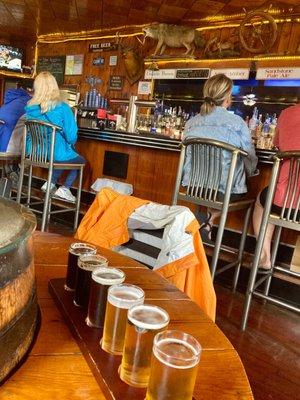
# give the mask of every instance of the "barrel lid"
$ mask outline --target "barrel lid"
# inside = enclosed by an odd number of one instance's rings
[[[36,226],[36,219],[32,212],[25,207],[18,204],[13,201],[2,198],[0,198],[0,253],[7,251],[7,247],[13,246],[21,240],[23,240],[33,232]]]

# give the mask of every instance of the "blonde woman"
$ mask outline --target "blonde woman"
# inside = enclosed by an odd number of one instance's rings
[[[232,191],[231,200],[238,199],[247,193],[246,179],[246,175],[250,176],[254,173],[257,163],[257,159],[249,130],[242,118],[226,111],[231,104],[231,98],[233,83],[230,79],[223,74],[217,74],[206,81],[203,90],[204,103],[202,105],[199,114],[192,118],[187,122],[183,136],[185,138],[191,137],[208,138],[215,139],[227,143],[244,150],[249,154],[249,158],[238,159]],[[211,240],[210,234],[213,220],[218,214],[209,212],[207,216],[199,215],[201,223],[203,223],[201,233],[204,240],[208,242]],[[230,164],[230,157],[225,151],[222,158],[223,167],[219,190],[219,198],[221,198],[225,191],[227,177]],[[190,170],[190,154],[187,154],[184,170],[183,182],[183,186],[187,186],[189,180]]]
[[[61,102],[59,89],[55,78],[50,72],[41,72],[36,77],[34,83],[34,94],[31,100],[27,103],[26,110],[26,119],[36,119],[60,126],[62,129],[57,132],[54,151],[54,162],[80,163],[85,164],[85,159],[75,151],[74,146],[77,140],[77,126],[74,115],[68,104]],[[66,201],[75,202],[76,199],[71,192],[70,188],[76,179],[77,175],[77,170],[71,170],[68,174],[63,185],[56,189],[57,182],[63,171],[55,169],[53,173],[51,185],[51,190],[54,196]],[[45,183],[41,189],[46,192],[47,183]]]

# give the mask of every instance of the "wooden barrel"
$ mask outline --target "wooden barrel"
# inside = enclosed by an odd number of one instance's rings
[[[37,305],[34,264],[33,255],[33,235],[36,225],[36,220],[34,215],[30,211],[14,202],[0,198],[0,382],[4,380],[8,375],[17,365],[25,355],[33,340],[37,324],[38,307]]]

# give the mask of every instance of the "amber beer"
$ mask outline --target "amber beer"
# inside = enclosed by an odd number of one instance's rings
[[[124,272],[119,269],[115,268],[107,267],[97,267],[92,273],[92,278],[91,282],[90,295],[88,309],[88,315],[86,319],[87,325],[91,327],[103,328],[106,307],[107,301],[107,296],[108,290],[111,285],[120,284],[124,282],[125,278]]]
[[[76,283],[77,271],[78,263],[78,259],[80,255],[89,254],[96,254],[97,250],[95,246],[85,243],[75,242],[70,245],[69,249],[68,258],[67,272],[65,285],[65,289],[69,291],[74,291]]]
[[[123,349],[126,325],[127,315],[128,309],[136,305],[143,304],[145,295],[143,290],[135,285],[125,284],[111,286],[108,291],[108,295],[103,332],[103,336],[100,342],[102,349],[107,352],[113,354],[122,354]]]
[[[176,400],[192,400],[193,394],[201,351],[201,346],[194,337],[186,333],[178,331],[165,331],[156,335],[154,339],[153,351],[150,376],[146,396],[146,400],[165,400],[169,399]]]
[[[163,309],[156,306],[143,304],[145,305],[133,306],[128,312],[125,340],[123,351],[122,363],[120,369],[120,378],[129,385],[137,387],[147,387],[150,371],[151,358],[153,342],[155,335],[166,328],[169,322],[169,314]]]
[[[94,269],[100,266],[105,267],[108,265],[107,259],[99,255],[95,254],[96,255],[81,255],[78,260],[78,265],[76,281],[74,296],[74,305],[82,307],[87,308],[89,300],[90,286],[91,280],[91,276]]]

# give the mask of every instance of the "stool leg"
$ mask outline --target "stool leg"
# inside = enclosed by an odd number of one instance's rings
[[[255,283],[260,259],[267,226],[267,217],[268,215],[266,211],[264,212],[265,218],[264,222],[264,215],[262,222],[261,227],[257,241],[254,257],[247,288],[246,295],[243,312],[242,316],[241,329],[243,331],[245,330],[248,318],[251,303],[252,299],[253,291]]]
[[[233,292],[237,291],[236,290],[238,280],[243,257],[243,254],[245,245],[247,234],[249,227],[251,212],[252,212],[253,206],[252,206],[247,209],[246,214],[244,220],[244,224],[241,238],[240,243],[237,260],[237,265],[235,269],[232,288]]]
[[[32,165],[29,166],[28,182],[27,199],[27,206],[29,206],[31,197],[31,193],[32,177]]]
[[[18,202],[16,203],[20,203],[22,191],[23,181],[24,176],[25,166],[24,162],[21,162],[20,172],[18,186],[17,197],[16,201]]]
[[[51,198],[51,194],[49,197],[49,205],[47,215],[47,224],[48,226],[50,222],[51,212],[51,203],[52,199]]]
[[[226,207],[226,208],[222,210],[221,216],[217,233],[213,255],[211,265],[211,272],[212,280],[214,280],[214,278],[216,271],[218,260],[220,250],[224,231],[225,226],[227,217],[228,207]]]
[[[53,171],[51,167],[50,167],[48,172],[47,187],[45,195],[43,211],[42,218],[41,231],[43,232],[45,229],[47,218],[47,216],[50,210],[49,209],[50,188],[50,186],[52,178],[52,173]]]
[[[79,216],[80,208],[80,204],[82,187],[83,173],[83,167],[81,167],[79,173],[79,180],[77,194],[76,203],[76,207],[74,221],[74,230],[76,230],[78,225]]]

